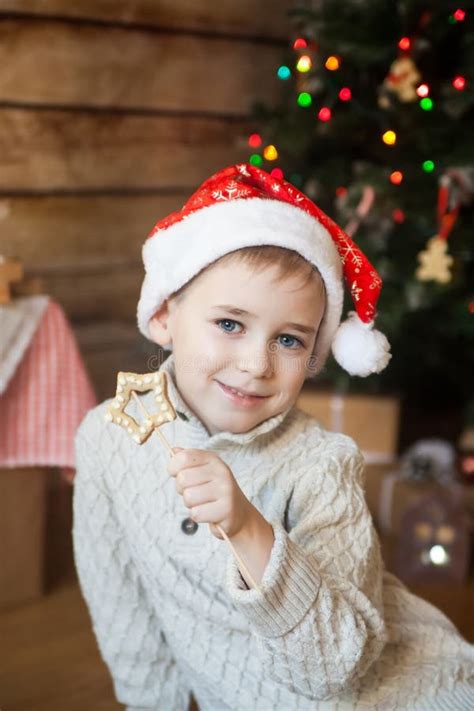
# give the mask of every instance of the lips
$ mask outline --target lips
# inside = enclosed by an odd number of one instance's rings
[[[220,384],[239,395],[243,396],[252,397],[258,397],[262,398],[266,396],[250,391],[239,388],[234,388],[234,387],[227,384],[221,383]]]

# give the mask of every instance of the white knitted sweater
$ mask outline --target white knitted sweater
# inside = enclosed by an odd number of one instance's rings
[[[211,535],[208,524],[200,524],[194,535],[182,531],[181,522],[190,515],[166,469],[168,455],[156,435],[139,447],[121,427],[105,421],[104,414],[110,398],[88,412],[76,434],[77,475],[75,480],[73,538],[75,560],[81,588],[89,609],[100,652],[111,673],[117,699],[130,710],[187,711],[191,690],[201,711],[388,710],[426,711],[474,708],[474,645],[468,644],[442,612],[413,594],[383,566],[378,538],[364,498],[363,458],[352,438],[324,430],[316,420],[294,407],[265,421],[246,433],[218,432],[212,436],[185,403],[176,387],[173,353],[159,368],[169,373],[169,395],[176,408],[189,419],[178,418],[162,428],[172,446],[212,449],[228,464],[245,495],[274,527],[275,541],[261,584],[263,595],[247,588],[227,544]],[[156,410],[152,391],[141,396],[147,409]],[[126,410],[141,419],[133,400]]]

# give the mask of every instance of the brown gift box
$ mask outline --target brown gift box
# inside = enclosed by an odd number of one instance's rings
[[[25,468],[0,468],[0,608],[16,605],[40,597],[44,590],[44,564],[47,488],[49,472],[48,468],[29,467]]]
[[[354,439],[362,451],[367,464],[378,463],[391,463],[395,458],[398,440],[399,420],[399,412],[400,406],[398,398],[391,396],[355,394],[339,394],[332,391],[320,391],[309,385],[304,385],[296,404],[301,409],[317,418],[326,429],[341,432],[350,436]]]

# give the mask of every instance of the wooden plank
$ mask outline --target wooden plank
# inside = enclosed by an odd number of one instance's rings
[[[115,396],[117,381],[117,373],[121,371],[137,373],[146,373],[153,372],[158,369],[159,358],[147,358],[140,351],[140,339],[145,340],[137,330],[137,335],[135,347],[117,346],[112,349],[104,346],[95,352],[83,352],[82,356],[99,402]],[[148,359],[152,363],[157,363],[155,367],[148,366]]]
[[[74,266],[77,270],[94,269],[140,261],[143,242],[157,221],[174,211],[180,209],[191,193],[191,190],[164,195],[129,195],[18,197],[7,197],[0,199],[1,253],[21,257],[25,267],[30,275],[54,272]]]
[[[87,106],[200,112],[224,115],[249,115],[254,99],[261,99],[273,104],[280,99],[284,83],[276,77],[276,70],[284,60],[281,47],[217,38],[154,33],[119,28],[61,23],[20,19],[0,22],[0,65],[9,69],[0,73],[0,101],[67,106]]]
[[[287,11],[298,4],[293,0],[248,0],[220,0],[216,3],[212,0],[150,0],[83,0],[73,3],[68,0],[3,0],[0,7],[3,12],[10,11],[67,17],[71,19],[82,19],[145,25],[150,27],[185,28],[189,30],[228,33],[246,36],[258,35],[283,39],[287,38],[290,26]]]
[[[168,355],[157,345],[142,336],[138,329],[136,323],[117,322],[110,319],[94,323],[74,324],[74,330],[81,353],[89,373],[99,402],[114,396],[116,387],[116,376],[118,371],[143,373],[156,371]]]
[[[73,324],[74,333],[88,372],[90,376],[99,402],[114,396],[116,387],[116,377],[118,370],[140,373],[153,372],[159,369],[170,353],[143,336],[139,331],[135,321],[130,323],[110,319],[93,322]]]
[[[104,267],[103,271],[87,272],[72,274],[65,270],[56,274],[52,274],[44,277],[44,291],[53,297],[61,304],[70,320],[82,322],[113,319],[134,322],[136,318],[136,312],[141,286],[144,276],[144,271],[141,265],[135,264],[116,269]]]
[[[136,323],[126,323],[122,321],[117,321],[107,320],[107,321],[83,324],[75,324],[73,328],[77,341],[82,352],[89,353],[101,352],[104,348],[111,349],[119,347],[132,349],[136,347],[138,341],[143,339],[137,328]],[[156,347],[151,344],[153,349]]]
[[[0,109],[0,194],[26,190],[61,191],[131,189],[169,188],[171,181],[175,189],[197,185],[214,172],[227,165],[249,159],[247,140],[252,125],[247,121],[225,121],[205,118],[123,115],[104,112]]]

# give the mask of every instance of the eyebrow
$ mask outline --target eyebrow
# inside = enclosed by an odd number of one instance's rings
[[[221,309],[227,312],[237,316],[245,316],[256,317],[256,315],[232,305],[216,305],[212,308],[217,309]],[[287,322],[283,327],[289,327],[306,334],[310,335],[315,333],[315,329],[311,327],[301,324],[294,322]]]

